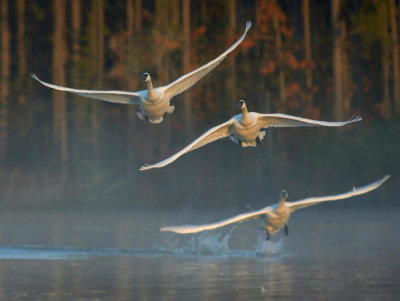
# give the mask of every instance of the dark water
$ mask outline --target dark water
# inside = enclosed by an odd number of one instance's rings
[[[0,300],[263,300],[267,299],[380,300],[400,300],[400,212],[399,208],[381,209],[331,209],[334,206],[300,211],[290,219],[290,236],[285,238],[278,234],[269,242],[263,241],[264,234],[257,230],[258,223],[254,221],[204,234],[184,236],[158,232],[159,225],[174,224],[175,220],[202,222],[215,220],[215,213],[209,216],[182,216],[178,213],[166,215],[159,213],[111,212],[98,213],[88,212],[24,212],[8,211],[0,213]]]

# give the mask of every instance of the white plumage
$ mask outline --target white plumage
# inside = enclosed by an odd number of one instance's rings
[[[41,80],[34,74],[31,75],[33,79],[50,88],[68,92],[82,96],[109,102],[125,104],[135,104],[140,106],[141,111],[137,113],[138,117],[143,120],[146,120],[152,123],[160,123],[163,119],[165,113],[171,114],[174,110],[174,106],[170,106],[170,99],[175,96],[183,92],[192,86],[212,70],[231,52],[242,42],[251,26],[251,22],[247,22],[245,31],[239,39],[229,48],[219,56],[210,62],[187,74],[167,85],[156,88],[153,87],[150,75],[147,73],[142,73],[142,80],[146,81],[147,90],[135,92],[115,91],[85,90],[69,88],[48,83]]]
[[[238,100],[238,107],[242,110],[242,114],[236,115],[226,122],[210,129],[190,144],[175,154],[168,158],[155,164],[145,165],[139,169],[144,170],[155,168],[160,168],[173,162],[181,156],[187,153],[219,139],[229,137],[235,142],[239,144],[243,147],[256,146],[263,140],[266,132],[262,130],[271,127],[289,127],[312,126],[338,127],[362,120],[362,118],[358,116],[342,122],[332,122],[313,120],[305,118],[282,114],[277,113],[273,114],[262,114],[254,112],[248,112],[244,100]]]
[[[265,224],[265,228],[269,238],[269,233],[275,233],[285,226],[290,216],[294,211],[323,202],[334,201],[340,200],[367,193],[378,188],[391,177],[387,174],[386,176],[368,185],[361,187],[352,189],[351,191],[336,195],[332,195],[316,197],[312,197],[292,202],[286,202],[287,195],[286,191],[282,191],[279,202],[256,211],[241,214],[215,223],[199,225],[170,226],[161,228],[160,231],[167,231],[182,234],[187,234],[220,228],[230,224],[241,222],[253,219],[263,218]]]

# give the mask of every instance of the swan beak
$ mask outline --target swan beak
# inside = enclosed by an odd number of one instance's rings
[[[282,190],[280,195],[280,199],[287,199],[288,198],[288,194],[286,190]]]
[[[148,80],[150,76],[149,73],[142,73],[141,78],[144,82],[145,81]]]
[[[243,108],[245,102],[243,101],[245,100],[238,100],[237,105],[238,108],[241,109]]]

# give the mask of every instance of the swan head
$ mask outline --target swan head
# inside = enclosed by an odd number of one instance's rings
[[[150,73],[142,73],[141,78],[143,81],[149,81],[151,78],[149,74]]]
[[[286,200],[288,198],[288,194],[286,190],[282,190],[280,194],[280,201],[282,200]]]
[[[244,100],[238,100],[237,105],[237,106],[239,109],[243,109],[247,106],[246,105]]]

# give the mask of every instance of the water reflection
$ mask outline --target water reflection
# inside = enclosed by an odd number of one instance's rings
[[[254,300],[274,298],[338,298],[391,298],[400,297],[400,273],[398,267],[400,260],[400,243],[395,210],[385,210],[372,224],[364,222],[370,218],[370,213],[358,210],[345,213],[338,211],[329,211],[322,215],[311,210],[291,220],[291,235],[285,239],[277,236],[273,242],[264,242],[251,226],[242,225],[234,230],[195,237],[185,236],[175,247],[165,244],[165,235],[157,232],[160,215],[128,212],[87,214],[83,212],[41,213],[35,216],[27,212],[0,212],[0,241],[0,300],[38,299],[43,300],[190,300]],[[208,239],[221,244],[213,254],[210,248],[204,253],[199,241]],[[393,234],[389,239],[386,235],[387,231]]]

